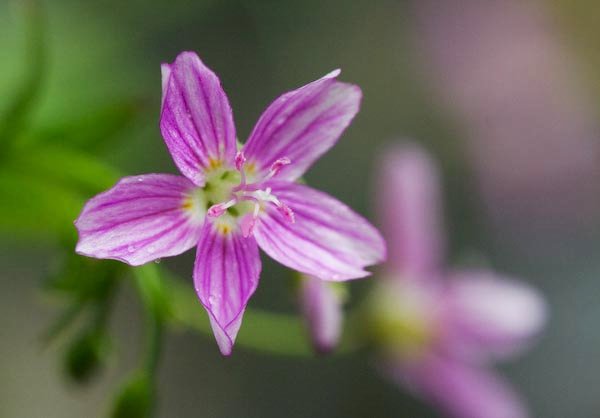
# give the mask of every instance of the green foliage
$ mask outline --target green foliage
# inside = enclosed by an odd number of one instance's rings
[[[152,377],[143,372],[138,372],[124,384],[117,396],[110,414],[110,418],[150,418],[152,415],[152,409],[154,401],[154,390]]]
[[[0,155],[4,154],[22,132],[28,121],[33,107],[39,95],[45,72],[46,51],[44,41],[45,25],[44,12],[38,0],[23,0],[20,4],[23,13],[26,26],[25,32],[26,36],[24,49],[26,61],[21,83],[18,87],[16,94],[9,103],[8,107],[4,114],[0,116],[0,150]]]
[[[136,98],[117,100],[90,110],[79,116],[35,130],[28,142],[59,146],[66,144],[73,149],[83,150],[87,152],[94,153],[108,149],[121,136],[131,127],[144,108],[144,103]]]
[[[107,334],[103,331],[87,331],[74,340],[69,347],[65,355],[64,364],[65,370],[68,376],[78,383],[86,383],[97,373],[105,362],[109,354],[110,340]]]
[[[25,237],[39,238],[43,236],[49,237],[54,236],[75,238],[75,231],[73,222],[85,199],[78,193],[61,185],[50,182],[46,179],[31,173],[23,173],[0,167],[0,195],[2,199],[0,203],[0,231]]]

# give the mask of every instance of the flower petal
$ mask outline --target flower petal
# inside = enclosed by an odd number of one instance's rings
[[[341,333],[343,319],[342,304],[342,297],[339,291],[333,287],[335,283],[325,281],[315,277],[303,275],[301,283],[300,296],[300,301],[302,312],[308,328],[313,345],[316,351],[322,353],[326,353],[332,351],[338,344]]]
[[[243,149],[249,164],[254,164],[259,174],[267,174],[273,163],[282,158],[288,158],[292,163],[281,169],[278,179],[296,180],[319,158],[332,147],[358,111],[362,95],[361,89],[357,86],[336,81],[340,71],[336,70],[325,76],[296,90],[285,93],[273,102],[261,116]]]
[[[494,357],[511,355],[527,347],[540,332],[545,324],[547,317],[547,306],[541,295],[534,289],[523,282],[499,277],[490,272],[472,272],[457,272],[450,282],[448,291],[449,307],[448,311],[449,319],[446,323],[446,331],[457,349],[474,356]]]
[[[171,66],[163,64],[162,68],[163,78],[163,96],[160,126],[163,137],[176,165],[184,175],[198,185],[202,185],[205,172],[222,164],[232,165],[236,150],[236,136],[232,110],[218,78],[210,69],[206,67],[194,52],[182,52]]]
[[[416,395],[433,404],[450,416],[457,418],[526,418],[528,414],[522,401],[512,388],[499,376],[493,371],[472,365],[463,363],[452,358],[430,355],[427,359],[409,366],[402,365],[392,371],[393,376],[399,383],[413,391]]]
[[[436,166],[427,153],[415,144],[402,147],[397,147],[388,151],[383,161],[378,192],[378,203],[380,215],[391,255],[388,264],[403,277],[420,280],[430,280],[439,276],[443,261],[444,244],[441,209],[440,183]]]
[[[204,214],[197,201],[191,206],[189,194],[195,186],[185,177],[166,174],[148,174],[123,178],[113,188],[94,197],[87,202],[75,224],[79,232],[79,239],[76,250],[79,254],[97,258],[117,259],[132,265],[140,265],[159,258],[177,255],[196,245],[202,226]]]
[[[222,355],[230,355],[233,345],[241,324],[243,313],[250,298],[257,288],[261,266],[260,259],[256,242],[252,237],[244,238],[240,230],[234,226],[218,224],[220,220],[215,223],[206,221],[198,247],[194,269],[194,280],[196,291],[202,303],[208,312],[212,328]]]
[[[260,247],[270,256],[287,267],[327,280],[345,280],[364,277],[370,274],[363,268],[382,261],[385,257],[385,243],[377,230],[365,219],[337,200],[326,194],[303,185],[286,182],[269,182],[266,186],[270,187],[274,196],[291,208],[295,216],[295,223],[290,223],[274,205],[268,205],[256,226],[255,237]]]

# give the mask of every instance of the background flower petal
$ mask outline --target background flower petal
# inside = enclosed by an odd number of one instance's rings
[[[546,322],[547,316],[547,307],[542,296],[534,289],[523,282],[498,276],[491,272],[465,271],[454,274],[449,283],[448,294],[448,318],[445,331],[449,338],[453,338],[453,345],[465,354],[482,357],[511,355],[529,346],[534,337],[538,336]]]
[[[193,52],[182,52],[170,67],[163,66],[163,76],[169,79],[163,81],[163,95],[160,126],[163,137],[176,165],[184,175],[197,184],[202,184],[204,171],[221,163],[232,164],[236,151],[236,136],[232,110],[218,78]],[[171,71],[164,71],[167,67]]]
[[[409,366],[400,365],[391,371],[392,376],[396,381],[412,390],[416,395],[433,404],[450,416],[456,418],[526,418],[528,414],[521,400],[512,388],[500,377],[494,371],[461,362],[449,357],[431,355],[419,363]]]
[[[382,261],[385,257],[385,243],[377,230],[365,219],[331,196],[303,185],[285,182],[270,182],[267,186],[272,188],[272,193],[292,209],[295,215],[295,223],[289,223],[273,204],[267,206],[255,229],[255,237],[261,249],[274,259],[290,268],[327,280],[343,280],[364,277],[370,274],[363,268]]]
[[[322,353],[328,352],[334,349],[337,345],[341,334],[343,318],[342,305],[342,295],[333,287],[335,283],[325,281],[315,277],[303,275],[301,280],[300,297],[300,302],[303,315],[315,350]]]
[[[184,209],[184,205],[187,194],[193,189],[194,185],[184,177],[167,174],[148,174],[123,178],[113,188],[94,197],[87,202],[75,224],[79,232],[79,239],[76,250],[79,254],[97,258],[117,259],[132,265],[140,265],[159,258],[177,255],[189,249],[197,243],[204,215],[202,211],[194,212]]]
[[[194,270],[194,280],[196,291],[202,303],[208,312],[212,328],[220,350],[223,355],[230,355],[233,345],[241,324],[242,317],[247,304],[257,287],[261,268],[261,263],[256,242],[252,237],[244,238],[239,230],[230,229],[225,233],[212,222],[206,222],[198,246]]]
[[[296,90],[285,93],[274,101],[261,116],[244,147],[244,152],[249,164],[255,163],[258,173],[266,173],[276,160],[287,156],[292,163],[282,168],[278,178],[292,180],[299,178],[313,163],[332,147],[358,111],[362,95],[361,89],[357,86],[336,81],[340,71],[336,70],[325,76]]]
[[[401,277],[417,280],[431,280],[439,276],[443,264],[444,250],[441,192],[440,181],[436,165],[426,152],[415,144],[392,148],[387,151],[383,160],[378,187],[378,208],[383,230],[389,247],[390,255],[388,263],[389,267],[399,273]]]

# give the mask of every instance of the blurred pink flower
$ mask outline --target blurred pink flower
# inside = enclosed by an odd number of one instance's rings
[[[386,154],[380,178],[379,199],[383,231],[387,233],[389,256],[383,279],[379,281],[372,299],[373,327],[374,336],[383,348],[385,373],[397,382],[455,418],[524,418],[527,413],[518,395],[490,366],[496,360],[515,355],[528,346],[546,322],[546,306],[541,296],[526,284],[488,271],[466,270],[447,270],[444,265],[444,239],[442,234],[441,193],[436,166],[427,154],[416,145],[391,150]]]
[[[435,91],[439,92],[465,131],[473,164],[487,208],[500,231],[525,243],[539,235],[530,232],[559,234],[583,227],[587,228],[600,214],[600,196],[596,186],[600,182],[599,137],[595,110],[577,78],[580,72],[543,7],[542,2],[515,0],[488,1],[470,0],[420,0],[413,3],[416,11],[418,50],[424,57],[424,72],[434,81]]]

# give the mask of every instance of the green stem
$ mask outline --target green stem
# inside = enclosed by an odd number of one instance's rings
[[[147,319],[147,323],[146,327],[147,331],[147,342],[146,351],[144,359],[144,367],[150,376],[155,376],[162,350],[163,326],[162,320],[155,315],[149,315]]]
[[[152,265],[147,265],[142,267],[134,269],[134,275],[136,286],[139,292],[141,300],[144,306],[146,317],[146,327],[147,339],[146,350],[143,362],[144,368],[150,377],[155,376],[161,354],[164,323],[167,308],[163,284],[156,267]]]
[[[314,352],[309,343],[308,334],[303,323],[299,317],[291,315],[275,313],[258,309],[247,308],[245,312],[242,326],[236,340],[236,347],[241,347],[268,354],[287,356],[313,356]],[[170,324],[176,327],[188,327],[212,338],[213,333],[206,314],[197,299],[196,295],[191,286],[184,285],[182,280],[163,272],[162,276],[167,284],[171,301],[170,314],[167,318]],[[355,351],[359,346],[351,327],[355,326],[355,321],[348,321],[342,341],[336,353],[340,354]]]

